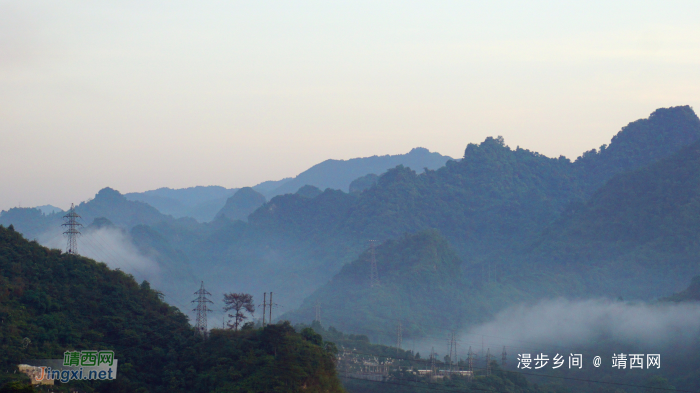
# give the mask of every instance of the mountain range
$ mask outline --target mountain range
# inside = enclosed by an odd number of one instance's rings
[[[275,196],[295,192],[305,185],[310,185],[323,190],[327,188],[338,189],[347,192],[351,182],[360,177],[371,174],[378,175],[397,165],[404,165],[420,172],[425,168],[434,169],[442,166],[452,158],[421,148],[416,148],[405,154],[366,157],[343,160],[330,159],[315,165],[293,178],[287,178],[277,181],[266,181],[252,187],[257,192],[269,199]],[[124,194],[128,200],[144,202],[156,208],[162,213],[177,218],[190,217],[202,222],[212,221],[219,214],[229,198],[235,194],[238,188],[229,189],[219,186],[198,186],[180,189],[163,188],[142,192],[135,192]],[[227,209],[232,209],[230,203]]]
[[[696,171],[700,121],[689,106],[658,109],[647,118],[628,123],[607,145],[588,151],[573,162],[564,157],[550,158],[525,149],[508,147],[502,137],[490,137],[479,144],[468,144],[461,160],[444,159],[443,165],[420,172],[401,164],[376,175],[336,169],[345,182],[328,187],[305,183],[272,184],[230,194],[211,222],[169,216],[141,201],[131,201],[111,188],[100,191],[93,200],[75,207],[86,222],[102,217],[128,230],[141,255],[155,255],[161,270],[190,268],[186,278],[167,280],[186,288],[203,279],[212,293],[249,292],[260,298],[263,292],[274,292],[278,306],[274,315],[307,323],[316,300],[329,311],[329,321],[344,326],[346,331],[369,332],[390,327],[379,323],[378,312],[367,307],[373,300],[364,293],[378,292],[386,299],[425,297],[427,302],[410,305],[382,304],[376,309],[418,322],[407,331],[414,335],[428,334],[439,325],[419,321],[421,315],[429,315],[445,294],[469,290],[470,301],[456,304],[457,316],[441,323],[461,327],[481,321],[515,301],[553,296],[587,296],[600,295],[647,299],[671,295],[687,283],[687,276],[697,274]],[[46,215],[35,209],[13,209],[0,215],[0,225],[12,225],[30,239],[60,225],[62,213]],[[371,290],[367,265],[369,240],[377,241],[376,258],[382,286]],[[359,165],[360,161],[322,163],[312,172],[320,179],[339,165]],[[416,148],[409,155],[440,158]],[[276,190],[288,184],[290,192],[274,196]],[[353,321],[348,320],[349,305],[356,314]],[[402,269],[415,272],[406,276]]]

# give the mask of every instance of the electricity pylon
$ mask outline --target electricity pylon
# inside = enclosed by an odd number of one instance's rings
[[[74,204],[71,204],[71,207],[68,213],[64,217],[63,215],[64,223],[61,225],[67,228],[63,233],[67,238],[67,246],[66,253],[76,255],[78,255],[77,238],[81,234],[78,228],[83,225],[76,221],[81,217],[75,212]]]
[[[197,304],[196,308],[192,310],[197,312],[196,317],[195,335],[199,334],[206,339],[208,335],[207,324],[207,312],[211,312],[213,310],[208,309],[207,303],[214,303],[205,296],[207,295],[211,296],[211,293],[205,290],[204,286],[202,281],[200,289],[193,294],[198,295],[197,299],[193,300],[192,302]]]

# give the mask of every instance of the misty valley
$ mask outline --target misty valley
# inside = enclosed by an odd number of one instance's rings
[[[424,392],[434,391],[536,393],[694,392],[700,389],[700,119],[689,105],[657,109],[647,117],[627,124],[605,145],[587,151],[573,161],[511,146],[500,135],[466,145],[463,156],[455,159],[418,146],[405,154],[323,161],[294,177],[238,188],[211,186],[124,193],[108,186],[66,210],[51,205],[12,208],[0,214],[0,391],[109,392]],[[116,379],[33,382],[17,367],[37,359],[63,359],[66,351],[112,351],[119,364]]]

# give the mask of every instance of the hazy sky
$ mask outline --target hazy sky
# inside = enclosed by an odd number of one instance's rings
[[[62,207],[85,200],[107,185],[124,192],[201,185],[244,186],[294,175],[325,159],[404,153],[417,146],[460,158],[468,142],[480,142],[487,136],[504,135],[507,145],[524,147],[548,155],[574,157],[606,142],[629,121],[648,116],[655,108],[700,103],[700,1],[471,2],[467,1],[211,1],[64,1],[0,0],[0,208],[52,204]]]

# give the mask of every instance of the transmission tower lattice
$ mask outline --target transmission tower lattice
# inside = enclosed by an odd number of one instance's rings
[[[456,360],[458,356],[457,351],[457,342],[455,332],[451,332],[450,343],[449,353],[450,363],[450,370],[453,371],[453,367]]]
[[[376,264],[375,245],[376,240],[370,240],[371,257],[370,280],[370,286],[372,287],[379,286],[379,280],[377,266]]]
[[[202,280],[200,289],[193,294],[198,295],[196,299],[191,302],[197,303],[196,308],[192,310],[196,312],[196,320],[195,335],[199,334],[206,339],[208,334],[207,325],[207,312],[211,312],[213,310],[208,309],[207,303],[214,303],[205,296],[207,295],[211,296],[211,293],[205,290],[204,285]]]
[[[63,233],[67,238],[67,246],[66,253],[76,255],[78,255],[77,238],[81,234],[78,228],[83,225],[76,221],[81,218],[75,211],[74,204],[71,204],[71,207],[68,213],[64,217],[63,215],[64,223],[61,225],[67,228]]]

